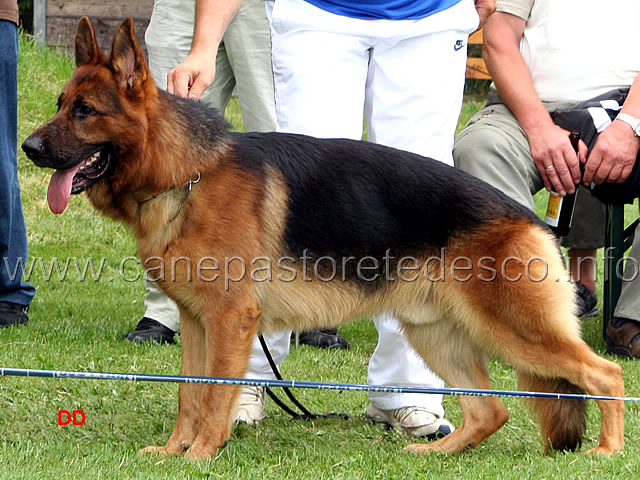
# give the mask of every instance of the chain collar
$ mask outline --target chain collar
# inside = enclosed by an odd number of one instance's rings
[[[142,189],[132,193],[133,197],[140,206],[150,201],[175,191],[179,191],[182,193],[182,197],[178,205],[176,212],[169,221],[169,223],[173,222],[179,215],[183,205],[189,196],[194,184],[197,184],[201,179],[201,175],[199,171],[194,178],[190,179],[187,183],[182,186],[168,189],[159,193],[153,193],[146,189]],[[139,198],[144,195],[147,198]]]

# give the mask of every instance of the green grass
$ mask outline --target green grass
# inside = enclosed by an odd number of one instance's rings
[[[268,418],[257,427],[235,427],[230,443],[214,460],[191,464],[182,459],[141,456],[135,452],[146,445],[166,443],[177,414],[177,388],[176,384],[0,377],[0,479],[114,479],[211,478],[244,479],[281,478],[310,479],[435,478],[496,479],[505,478],[628,479],[640,475],[639,443],[634,436],[640,426],[637,404],[628,405],[626,420],[626,451],[611,458],[593,458],[580,453],[543,455],[538,430],[520,399],[505,399],[512,418],[503,429],[476,449],[461,455],[414,456],[400,452],[411,440],[396,432],[383,430],[362,420],[368,397],[363,393],[297,390],[296,394],[309,409],[321,413],[333,411],[349,413],[349,421],[332,418],[310,422],[292,421],[268,399],[266,409]],[[132,260],[121,272],[121,263],[137,254],[134,240],[127,230],[95,213],[83,196],[74,196],[67,211],[59,217],[50,213],[45,201],[49,172],[37,169],[20,153],[19,170],[32,258],[41,258],[47,267],[56,257],[63,264],[68,258],[92,259],[97,267],[104,260],[104,272],[98,281],[83,278],[72,267],[64,282],[54,270],[52,277],[36,268],[31,279],[39,290],[32,306],[30,326],[0,330],[0,363],[1,367],[162,374],[179,374],[180,346],[133,345],[120,337],[132,328],[143,313],[144,288],[141,281],[127,281],[141,272]],[[301,380],[366,383],[366,364],[375,346],[376,334],[371,322],[360,319],[340,329],[352,345],[351,351],[323,351],[306,347],[294,349],[282,368],[284,378]],[[69,59],[37,47],[23,37],[19,67],[20,88],[19,143],[24,140],[31,130],[53,115],[58,94],[74,68]],[[491,369],[496,389],[516,389],[513,372],[500,361],[492,361]],[[629,396],[640,396],[638,362],[615,359],[623,366]],[[600,318],[584,321],[584,336],[597,352],[603,353]],[[57,426],[57,411],[83,409],[87,422],[81,426]],[[584,450],[597,444],[599,413],[591,403]],[[457,425],[462,421],[455,397],[444,399],[448,418]],[[226,114],[237,129],[241,129],[237,104],[233,104]],[[465,103],[461,124],[483,103],[477,101]]]

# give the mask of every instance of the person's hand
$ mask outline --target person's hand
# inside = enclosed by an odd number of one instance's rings
[[[495,12],[496,8],[496,0],[475,0],[475,7],[477,11],[480,18],[480,24],[479,28],[483,27],[485,22],[489,17],[489,16]]]
[[[204,54],[199,54],[192,51],[186,59],[180,64],[169,72],[167,78],[167,92],[183,97],[198,100],[205,91],[213,82],[215,75],[215,59],[208,55]]]
[[[562,196],[575,191],[575,185],[580,183],[581,176],[579,159],[569,139],[569,132],[554,124],[534,133],[527,132],[532,155],[537,169],[541,175],[542,179],[547,190],[553,190]],[[580,158],[586,157],[588,148],[585,143],[580,140],[579,147]]]
[[[640,138],[635,136],[629,125],[621,121],[613,121],[598,137],[594,146],[585,163],[583,181],[585,185],[600,184],[605,182],[616,183],[623,183],[630,174],[640,150]]]

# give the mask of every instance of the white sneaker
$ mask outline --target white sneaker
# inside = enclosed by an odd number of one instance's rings
[[[264,407],[265,387],[253,386],[242,386],[238,399],[238,403],[236,413],[235,423],[245,423],[251,425],[257,424],[265,418]]]
[[[437,416],[422,407],[413,406],[401,408],[393,410],[381,410],[370,404],[366,411],[365,415],[371,422],[383,424],[388,428],[395,428],[410,436],[421,437],[426,437],[430,439],[441,438],[456,430],[450,422],[443,418]]]

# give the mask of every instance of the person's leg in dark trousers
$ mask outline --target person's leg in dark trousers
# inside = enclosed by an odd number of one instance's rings
[[[35,292],[34,287],[22,281],[22,268],[27,262],[27,240],[17,173],[17,78],[18,40],[17,25],[7,20],[0,20],[0,323],[1,327],[24,323],[28,322],[27,311]]]

